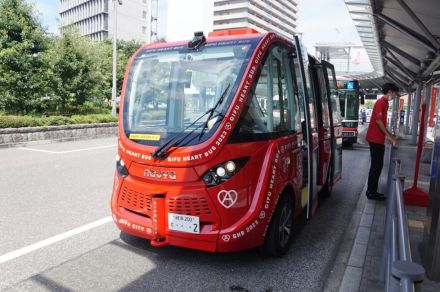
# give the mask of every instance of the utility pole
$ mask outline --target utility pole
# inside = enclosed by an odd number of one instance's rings
[[[117,10],[118,4],[122,6],[122,0],[113,0],[114,8],[114,22],[113,43],[113,69],[112,90],[112,115],[116,117],[116,105],[117,99],[116,101],[117,85],[116,75],[117,59]]]
[[[153,37],[155,42],[156,40],[157,42],[158,26],[158,0],[150,0],[150,7],[151,11],[150,16],[151,14],[149,26],[150,26],[150,34],[149,39],[150,37],[150,42],[153,42]],[[153,22],[155,25],[154,29],[153,27]]]

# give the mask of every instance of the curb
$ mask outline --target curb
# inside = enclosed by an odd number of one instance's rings
[[[325,292],[334,292],[338,291],[347,292],[351,292],[358,291],[360,287],[365,259],[367,250],[371,227],[375,210],[375,202],[367,200],[368,199],[364,196],[367,186],[366,182],[359,196],[359,198],[348,225],[347,231],[342,241],[339,249],[332,269],[323,290]]]
[[[59,142],[94,139],[117,136],[117,123],[100,123],[96,124],[81,124],[57,126],[36,127],[12,128],[0,129],[0,148],[22,147],[32,145],[47,144]]]

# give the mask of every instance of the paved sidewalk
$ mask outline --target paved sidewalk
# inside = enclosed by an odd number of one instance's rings
[[[383,250],[385,217],[386,213],[386,202],[368,200],[365,196],[366,187],[365,185],[356,208],[353,213],[352,219],[343,243],[341,246],[335,262],[334,271],[330,276],[324,291],[329,292],[337,291],[350,292],[384,291],[384,284],[379,278]],[[424,220],[426,212],[426,208],[406,206],[408,221],[410,241],[413,261],[421,264],[420,250],[423,237]],[[401,133],[397,144],[398,148],[397,157],[401,159],[401,175],[406,176],[404,189],[411,187],[413,183],[414,170],[416,153],[416,146],[410,144],[410,137]],[[428,192],[429,178],[430,163],[421,163],[418,187]],[[440,292],[440,282],[431,281],[425,277],[419,291],[430,292]],[[385,193],[388,168],[388,162],[385,158],[379,191]],[[340,274],[344,274],[341,281]]]

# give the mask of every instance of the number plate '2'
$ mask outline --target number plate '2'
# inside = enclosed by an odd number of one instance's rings
[[[200,232],[200,222],[199,217],[195,216],[184,215],[171,213],[168,213],[168,229],[171,230],[184,232],[189,233],[199,234]]]

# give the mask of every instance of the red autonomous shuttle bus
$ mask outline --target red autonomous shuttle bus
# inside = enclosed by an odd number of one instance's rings
[[[310,58],[296,37],[295,44],[273,33],[262,34],[250,29],[212,32],[207,39],[199,32],[191,42],[159,43],[146,46],[137,51],[130,61],[124,82],[119,120],[118,151],[111,207],[114,221],[123,232],[150,240],[153,246],[172,245],[214,252],[230,252],[260,246],[270,255],[281,255],[288,250],[296,217],[304,210],[310,219],[316,209],[318,193],[322,188],[329,192],[341,175],[342,151],[342,134],[341,121],[334,116],[339,110],[333,65]]]

